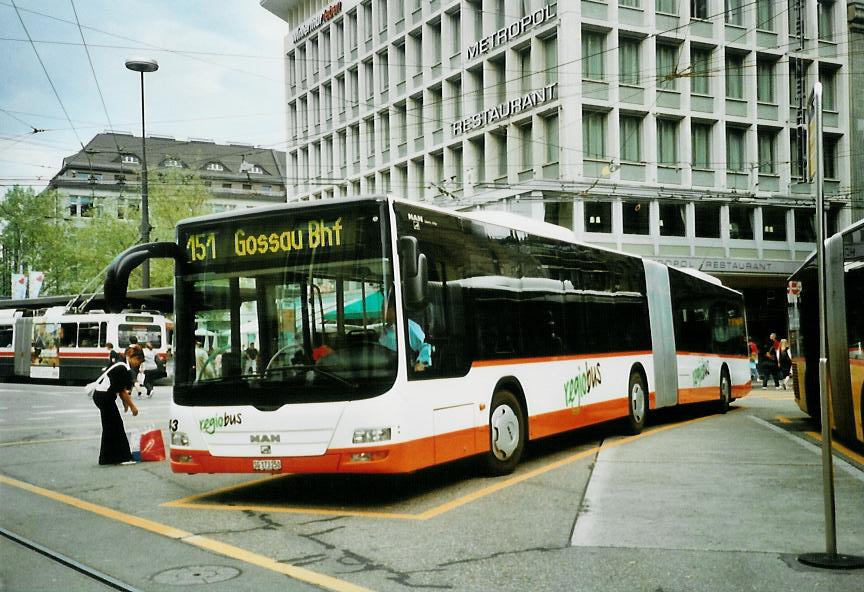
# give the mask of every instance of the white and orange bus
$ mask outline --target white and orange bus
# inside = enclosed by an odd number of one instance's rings
[[[859,222],[825,240],[826,253],[827,328],[832,427],[844,442],[864,444],[864,220]],[[819,421],[821,414],[819,384],[819,357],[820,353],[818,287],[816,257],[814,253],[789,280],[798,282],[800,294],[790,305],[790,338],[793,355],[793,388],[796,401],[800,409]]]
[[[116,352],[121,352],[130,344],[133,337],[143,344],[150,342],[162,362],[166,360],[170,346],[173,323],[159,313],[135,311],[110,314],[103,311],[93,311],[82,313],[67,312],[62,306],[33,312],[8,309],[0,310],[0,379],[33,379],[66,382],[89,382],[95,380],[109,363],[109,353],[105,346],[110,342]]]
[[[721,412],[750,389],[743,297],[707,275],[678,270],[639,257],[579,244],[564,228],[495,212],[457,213],[391,197],[369,197],[277,206],[196,218],[178,224],[178,242],[139,245],[118,256],[106,279],[105,300],[120,307],[130,271],[148,256],[175,258],[176,371],[171,419],[171,468],[180,473],[252,472],[403,473],[469,456],[481,455],[491,473],[504,474],[515,469],[527,441],[609,420],[624,419],[633,433],[642,430],[649,410],[699,401],[714,401]],[[213,335],[220,346],[210,351],[202,338]]]

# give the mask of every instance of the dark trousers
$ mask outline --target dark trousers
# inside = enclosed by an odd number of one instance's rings
[[[98,391],[94,394],[93,401],[100,410],[102,429],[102,433],[99,460],[99,465],[117,464],[132,460],[132,456],[121,415],[116,403],[116,395]]]
[[[775,387],[779,387],[779,370],[776,365],[768,364],[763,364],[760,370],[762,375],[762,386],[767,387],[769,376],[773,381]]]

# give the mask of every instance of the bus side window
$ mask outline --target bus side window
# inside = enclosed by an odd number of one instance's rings
[[[77,341],[78,323],[62,323],[60,332],[59,345],[62,347],[76,347]]]
[[[108,342],[107,335],[107,322],[101,322],[99,326],[99,347],[105,347]]]

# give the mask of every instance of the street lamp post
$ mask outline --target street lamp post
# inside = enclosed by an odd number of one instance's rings
[[[158,70],[158,64],[156,60],[145,58],[133,58],[126,60],[125,65],[127,69],[140,73],[142,146],[141,175],[141,243],[147,243],[150,239],[150,232],[148,198],[147,163],[146,158],[145,115],[144,86],[144,74]],[[150,272],[149,260],[145,259],[142,265],[142,288],[149,288]]]

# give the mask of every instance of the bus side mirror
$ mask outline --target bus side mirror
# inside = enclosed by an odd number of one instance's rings
[[[428,280],[428,263],[425,255],[418,252],[418,246],[417,239],[412,236],[399,237],[398,246],[406,304],[409,308],[416,309],[422,308],[426,302],[426,288]]]
[[[405,279],[415,276],[417,273],[417,264],[418,254],[417,239],[412,236],[404,236],[399,238],[398,243],[398,248],[402,274]]]
[[[175,262],[175,275],[181,270],[187,259],[186,253],[177,243],[167,242],[157,242],[133,246],[119,254],[108,266],[103,287],[106,308],[113,313],[122,311],[126,306],[128,283],[131,272],[146,260],[156,258],[173,258]]]

